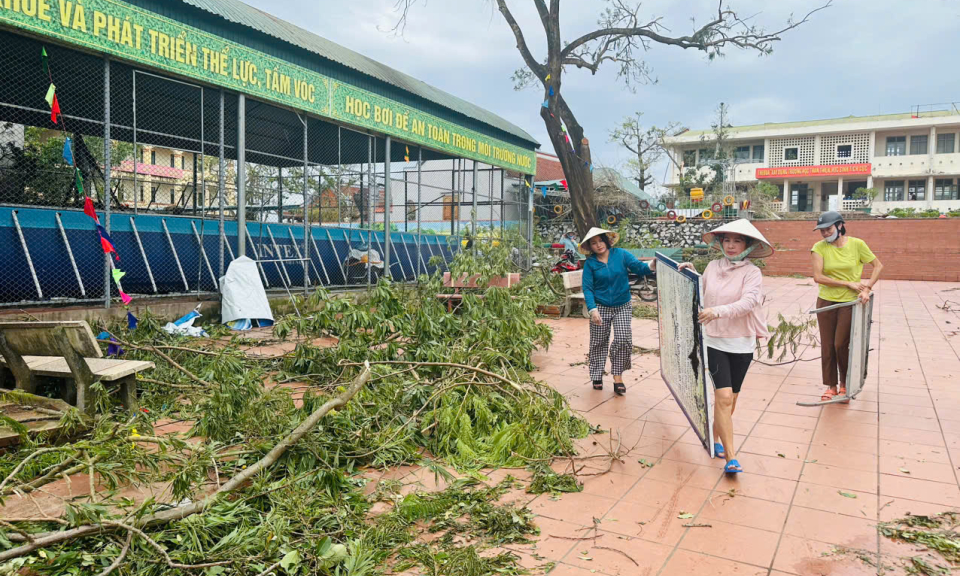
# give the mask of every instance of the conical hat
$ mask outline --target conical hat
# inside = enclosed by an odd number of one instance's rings
[[[749,254],[748,258],[765,258],[773,255],[775,251],[773,247],[755,227],[747,219],[739,219],[723,225],[709,232],[705,233],[702,237],[703,242],[709,245],[713,244],[717,234],[730,233],[734,233],[760,241],[760,245]],[[723,249],[717,244],[717,249]]]
[[[589,246],[589,241],[594,237],[604,234],[606,234],[610,242],[611,247],[617,244],[619,240],[619,233],[595,227],[592,227],[585,236],[579,245],[580,252],[586,255],[589,255],[593,253]]]

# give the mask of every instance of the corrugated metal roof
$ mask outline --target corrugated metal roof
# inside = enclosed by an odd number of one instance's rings
[[[341,65],[401,89],[534,144],[539,143],[524,130],[491,112],[374,60],[237,0],[179,0],[185,4],[198,8],[233,23],[253,29],[294,46],[302,48]]]

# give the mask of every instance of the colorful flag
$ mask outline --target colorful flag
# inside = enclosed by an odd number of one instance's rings
[[[122,291],[119,291],[119,294],[122,301],[124,305],[129,305],[132,300],[132,298]]]
[[[75,169],[75,183],[77,189],[80,194],[84,194],[84,191],[82,175],[79,170],[80,169]]]
[[[60,106],[58,100],[57,96],[54,92],[51,109],[51,120],[55,125],[58,121],[57,119],[61,114]]]
[[[548,108],[549,110],[549,100],[547,99],[545,99],[542,104],[543,109],[544,108]]]
[[[85,197],[84,208],[84,213],[90,217],[99,225],[99,219],[95,210],[93,202],[90,197]]]
[[[96,224],[97,230],[100,235],[101,244],[105,254],[113,253],[116,261],[120,261],[119,257],[111,238],[101,224]]]
[[[56,93],[56,89],[55,85],[51,83],[48,88],[48,90],[45,96],[45,101],[47,102],[48,106],[52,107],[53,105],[54,97]]]
[[[542,195],[545,199],[547,195],[547,189],[546,187],[542,187]]]
[[[74,165],[74,160],[72,148],[72,140],[70,137],[66,137],[64,142],[63,153],[62,153],[64,161],[69,165],[72,166]]]
[[[119,285],[120,281],[125,274],[126,273],[118,268],[113,268],[111,272],[114,282]]]
[[[49,76],[48,56],[46,52],[45,47],[42,47],[41,57],[41,61],[43,73]]]
[[[562,185],[564,189],[567,189],[568,186],[567,181],[566,179],[562,179],[561,181],[560,179],[560,184]]]
[[[552,97],[553,97],[555,93],[554,94],[554,89],[551,85],[549,88],[549,96]]]
[[[546,77],[545,76],[545,81],[550,81],[552,76],[552,75],[548,73]]]
[[[132,313],[128,312],[127,313],[128,329],[133,330],[137,328],[138,320]]]
[[[410,156],[409,146],[405,146],[405,154],[404,158],[405,162],[409,162],[410,160],[409,154]]]

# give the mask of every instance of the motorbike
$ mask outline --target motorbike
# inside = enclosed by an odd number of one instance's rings
[[[562,254],[560,258],[551,268],[551,273],[557,273],[557,274],[576,271],[582,269],[582,262],[577,254],[576,254],[568,250]]]
[[[370,279],[372,283],[376,283],[383,274],[384,270],[384,264],[378,251],[373,249],[368,249],[367,245],[364,244],[350,250],[348,255],[342,264],[342,271],[346,284],[350,285],[355,284],[362,284],[367,282],[368,274],[368,266],[370,269]]]
[[[628,279],[630,283],[630,290],[632,295],[634,295],[644,302],[654,302],[658,300],[656,278],[656,273],[642,277],[632,274],[628,274]]]

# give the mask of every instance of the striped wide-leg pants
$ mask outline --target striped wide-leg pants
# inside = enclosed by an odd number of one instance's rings
[[[601,380],[608,353],[611,361],[611,374],[617,376],[630,368],[633,345],[631,324],[632,318],[632,307],[631,302],[617,307],[608,307],[598,304],[597,308],[602,322],[600,326],[590,323],[589,368],[591,380],[596,381]],[[610,342],[611,327],[613,331],[613,342],[611,347]]]

